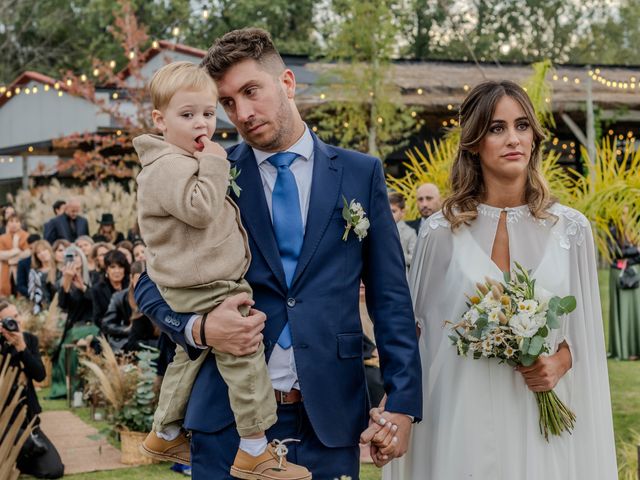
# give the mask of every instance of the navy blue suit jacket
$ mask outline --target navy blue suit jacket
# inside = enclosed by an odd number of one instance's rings
[[[265,353],[267,360],[286,321],[290,324],[296,365],[305,408],[318,438],[328,447],[354,446],[368,421],[368,404],[363,361],[363,335],[359,312],[359,290],[361,279],[366,285],[367,305],[374,324],[385,390],[388,395],[387,410],[411,415],[420,420],[422,413],[421,370],[412,305],[407,284],[403,256],[397,230],[390,211],[381,162],[370,156],[326,145],[314,136],[315,149],[311,195],[303,246],[291,287],[287,287],[260,175],[252,150],[245,142],[230,149],[228,159],[242,171],[236,183],[242,188],[241,196],[235,199],[240,208],[243,224],[247,230],[252,259],[246,278],[253,288],[256,308],[267,314],[264,332]],[[186,428],[214,433],[234,422],[227,396],[227,388],[218,371],[213,354],[204,363],[192,390],[185,420]],[[144,273],[136,287],[136,299],[141,310],[195,358],[201,352],[185,344],[184,329],[190,315],[172,312],[148,277]],[[342,238],[346,225],[342,217],[343,197],[361,203],[372,224],[362,242],[351,231],[346,242]]]
[[[26,298],[30,297],[29,296],[28,289],[28,283],[29,273],[31,266],[31,256],[18,260],[17,268],[16,283],[16,287],[19,293]]]
[[[89,231],[87,219],[81,216],[76,216],[76,236],[72,235],[67,217],[64,213],[51,219],[45,224],[44,235],[45,239],[52,245],[57,239],[65,239],[73,243],[79,236],[85,235],[89,235]]]

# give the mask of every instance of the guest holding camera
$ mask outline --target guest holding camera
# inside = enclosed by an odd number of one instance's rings
[[[58,303],[60,308],[67,313],[67,319],[64,328],[61,341],[53,355],[52,360],[53,364],[52,383],[50,398],[61,398],[67,394],[65,360],[66,354],[63,345],[74,343],[78,340],[90,336],[95,336],[99,334],[99,329],[92,321],[92,313],[91,282],[86,258],[80,248],[72,245],[66,249],[61,284],[58,290]],[[71,368],[70,373],[73,378],[77,369],[77,352],[72,351]]]
[[[19,369],[20,373],[12,387],[12,396],[19,386],[24,386],[21,394],[22,400],[27,407],[27,416],[23,428],[33,419],[36,418],[32,432],[22,448],[18,457],[17,466],[21,473],[31,475],[37,478],[61,478],[64,473],[64,466],[55,447],[40,428],[38,415],[42,410],[32,381],[41,381],[46,377],[46,372],[40,356],[37,336],[21,330],[21,323],[16,306],[0,298],[0,352],[3,356],[10,355],[10,365]]]
[[[49,306],[57,290],[56,286],[61,274],[58,270],[56,264],[53,250],[48,241],[44,240],[37,240],[32,247],[31,268],[28,275],[28,297],[33,304],[33,313],[37,314]]]

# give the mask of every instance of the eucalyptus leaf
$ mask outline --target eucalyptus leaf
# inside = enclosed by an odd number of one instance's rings
[[[537,357],[541,352],[543,348],[544,344],[544,338],[540,336],[534,336],[531,340],[528,350],[528,355],[534,356]]]
[[[560,300],[559,305],[562,310],[562,313],[566,314],[571,312],[576,309],[577,304],[576,300],[574,296],[566,296]]]

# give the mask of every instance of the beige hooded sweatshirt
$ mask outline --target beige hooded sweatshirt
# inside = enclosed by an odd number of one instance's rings
[[[241,224],[239,209],[227,195],[229,183],[229,161],[212,154],[202,155],[199,160],[184,150],[165,141],[161,136],[145,134],[134,138],[133,143],[142,164],[142,169],[137,178],[138,189],[137,194],[138,216],[141,233],[147,247],[147,270],[151,279],[160,286],[175,288],[193,287],[221,280],[237,281],[243,277],[250,263],[250,254],[246,233]]]

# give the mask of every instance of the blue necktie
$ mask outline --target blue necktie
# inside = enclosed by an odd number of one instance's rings
[[[285,275],[287,286],[290,287],[295,271],[302,246],[304,235],[298,190],[295,178],[289,167],[299,155],[291,152],[280,152],[266,159],[279,171],[272,194],[272,214],[274,231]],[[287,321],[277,341],[278,345],[284,349],[290,348],[292,343],[290,329]]]

